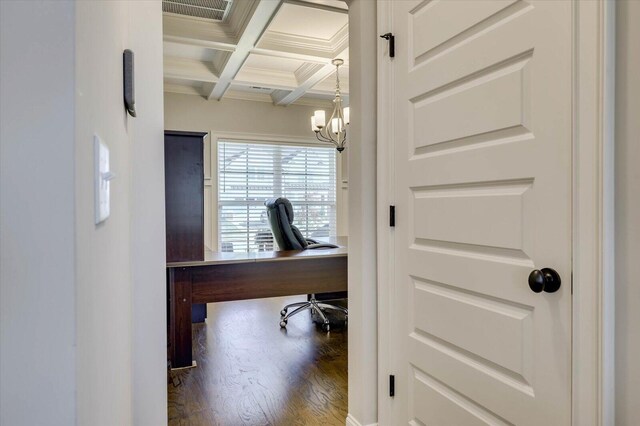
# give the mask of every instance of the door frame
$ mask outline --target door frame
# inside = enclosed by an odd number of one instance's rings
[[[614,425],[614,289],[614,87],[615,47],[615,4],[613,0],[572,1],[573,5],[573,103],[572,240],[573,250],[572,269],[572,424],[578,426]],[[393,232],[389,225],[389,206],[394,204],[392,179],[394,175],[394,151],[388,141],[392,140],[394,112],[392,108],[393,72],[386,44],[383,40],[378,45],[378,91],[377,116],[385,118],[377,121],[377,257],[378,309],[378,425],[390,424],[392,401],[389,395],[389,374],[393,374],[391,362],[393,347],[391,323],[394,318],[392,307],[394,303],[393,262],[394,257]],[[377,1],[377,34],[383,34],[392,30],[392,2]]]

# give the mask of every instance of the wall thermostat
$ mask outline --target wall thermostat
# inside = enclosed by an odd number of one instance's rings
[[[123,53],[123,86],[124,102],[126,110],[132,117],[136,117],[135,102],[134,68],[134,52],[127,48]]]

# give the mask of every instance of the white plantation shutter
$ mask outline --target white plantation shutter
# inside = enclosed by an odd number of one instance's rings
[[[333,147],[232,141],[218,141],[218,225],[219,251],[245,252],[275,250],[266,214],[265,199],[277,197],[286,197],[292,202],[294,210],[294,223],[301,231],[303,235],[310,238],[336,235],[336,152]]]

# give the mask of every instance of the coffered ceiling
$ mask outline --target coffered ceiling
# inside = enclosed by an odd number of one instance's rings
[[[341,90],[348,97],[348,18],[346,4],[340,0],[163,0],[164,19],[164,86],[166,92],[185,93],[204,97],[212,101],[231,98],[265,101],[284,106],[295,103],[327,106],[333,98],[335,86],[335,67],[330,63],[333,58],[343,58],[346,64],[340,68]]]

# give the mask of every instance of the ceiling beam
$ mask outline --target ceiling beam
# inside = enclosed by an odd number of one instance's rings
[[[293,59],[300,60],[306,62],[320,64],[326,64],[330,63],[333,58],[316,55],[293,52],[260,47],[255,47],[257,48],[252,49],[250,53],[253,54],[266,56],[287,59]]]
[[[208,64],[204,62],[190,59],[171,57],[164,57],[164,77],[185,80],[207,82],[215,83],[219,79]]]
[[[291,104],[301,97],[309,90],[318,83],[326,78],[335,71],[335,66],[331,64],[322,66],[319,70],[312,74],[296,88],[287,95],[283,97],[277,102],[274,104],[285,106]]]
[[[304,95],[319,83],[335,72],[336,68],[334,64],[326,64],[326,65],[313,68],[309,67],[303,74],[303,78],[299,80],[299,86],[292,91],[288,95],[279,97],[275,103],[273,104],[286,106],[291,104]],[[346,52],[346,48],[342,53],[336,57],[344,56]]]
[[[345,2],[345,8],[336,7],[325,4],[317,3],[301,0],[284,0],[285,3],[306,7],[318,9],[325,10],[337,13],[348,14],[348,9]]]
[[[269,48],[255,47],[249,53],[259,55],[279,58],[300,60],[306,62],[321,64],[325,64],[330,63],[333,58],[332,56],[324,56],[279,50]],[[164,41],[191,46],[206,48],[229,53],[233,52],[236,48],[235,44],[215,42],[185,37],[181,37],[172,35],[164,35]]]
[[[223,41],[208,40],[204,40],[191,37],[187,36],[183,36],[168,34],[163,35],[163,41],[186,45],[187,45],[205,48],[223,51],[231,51],[235,50],[235,44],[230,41],[223,42]]]
[[[213,49],[231,51],[235,49],[236,39],[231,31],[221,24],[205,22],[181,16],[172,16],[164,14],[163,17],[163,40],[176,43],[186,44]]]
[[[240,36],[235,49],[231,54],[219,77],[218,81],[209,95],[208,99],[221,100],[228,89],[232,81],[246,60],[262,34],[266,29],[268,25],[277,12],[282,3],[282,0],[260,0],[260,1],[242,35]]]
[[[174,93],[192,95],[203,96],[202,90],[195,86],[178,84],[169,83],[165,82],[163,89],[165,93]]]
[[[250,88],[258,86],[261,87],[267,87],[274,90],[280,90],[286,92],[291,92],[298,87],[284,84],[274,85],[276,84],[266,84],[258,83],[254,81],[250,81],[234,80],[232,86],[231,91],[235,87],[245,87]],[[314,89],[307,92],[312,93],[318,95],[324,95],[333,98],[335,94],[335,90],[316,90]],[[284,97],[284,95],[280,94],[279,97]]]
[[[275,90],[270,94],[272,101],[273,104],[276,105],[285,97],[291,92],[287,90],[282,90],[276,89],[278,90]]]

